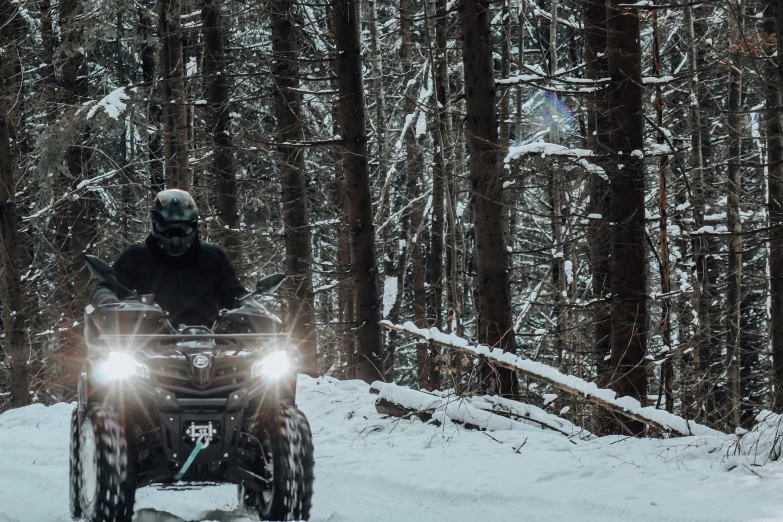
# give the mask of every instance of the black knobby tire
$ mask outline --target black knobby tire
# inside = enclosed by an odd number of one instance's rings
[[[268,427],[271,423],[268,416],[261,416],[252,420],[243,436],[243,441],[247,444],[244,449],[253,456],[252,460],[245,463],[247,469],[256,480],[246,478],[247,482],[238,485],[238,502],[240,511],[244,514],[258,514],[260,520],[270,520],[271,497],[274,493],[274,464]]]
[[[82,512],[80,504],[79,483],[80,468],[79,463],[79,437],[78,408],[74,408],[71,418],[70,431],[69,470],[69,504],[71,516],[74,520],[81,518]]]
[[[294,406],[285,406],[278,411],[276,422],[270,428],[270,438],[274,462],[274,490],[268,519],[278,521],[309,520],[312,500],[314,476],[314,460],[312,436],[309,423],[303,413]]]
[[[261,520],[284,521],[309,519],[313,489],[314,471],[313,442],[309,424],[305,416],[294,406],[282,406],[259,418],[257,422],[248,432],[253,452],[256,456],[254,462],[249,466],[252,473],[265,481],[271,482],[271,488],[260,481],[250,488],[243,485],[238,486],[240,509],[248,512],[255,511]]]
[[[129,447],[125,431],[116,413],[111,408],[95,407],[88,412],[81,426],[79,441],[79,472],[77,484],[82,515],[87,522],[131,522],[135,497],[135,482],[129,467]],[[93,465],[93,472],[85,468]]]

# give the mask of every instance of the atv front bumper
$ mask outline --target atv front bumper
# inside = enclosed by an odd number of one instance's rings
[[[100,400],[122,412],[137,457],[137,477],[138,487],[154,483],[170,483],[183,466],[200,439],[203,447],[181,480],[191,482],[229,482],[238,483],[241,479],[241,460],[246,457],[240,446],[243,428],[247,419],[266,412],[282,403],[294,403],[296,375],[277,380],[258,379],[250,386],[237,388],[229,392],[206,396],[210,390],[170,390],[142,377],[134,377],[109,388],[89,387],[96,391],[102,390],[104,397],[90,396],[89,402]],[[88,403],[82,400],[83,386],[80,382],[80,405]]]

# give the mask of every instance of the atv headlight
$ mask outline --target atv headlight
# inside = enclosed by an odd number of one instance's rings
[[[97,376],[100,380],[109,382],[126,379],[133,376],[138,376],[149,379],[149,370],[146,365],[137,361],[129,354],[122,352],[110,352],[105,360],[104,360],[97,366],[96,371]]]
[[[283,351],[278,351],[268,355],[259,361],[253,364],[251,371],[251,378],[263,376],[274,378],[278,378],[284,375],[290,370],[291,366],[287,352]]]

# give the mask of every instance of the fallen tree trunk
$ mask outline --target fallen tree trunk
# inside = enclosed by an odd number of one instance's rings
[[[519,430],[529,430],[531,425],[555,431],[568,437],[577,436],[581,439],[586,439],[592,436],[589,432],[553,415],[534,407],[524,408],[528,405],[517,403],[510,409],[508,404],[499,405],[489,397],[463,397],[452,395],[442,395],[419,391],[389,383],[375,382],[371,385],[370,392],[379,396],[376,402],[376,409],[380,414],[403,418],[416,418],[439,426],[447,419],[466,428],[484,431]],[[502,407],[507,411],[493,411],[495,407]]]
[[[517,356],[511,353],[481,345],[473,346],[466,340],[455,335],[445,334],[436,329],[422,329],[409,322],[402,325],[396,325],[382,320],[381,325],[387,328],[409,334],[440,346],[478,357],[483,357],[496,366],[516,371],[528,377],[545,382],[560,390],[599,405],[613,412],[643,423],[648,426],[666,433],[672,433],[685,436],[695,435],[700,436],[708,436],[723,435],[723,433],[708,427],[656,408],[648,406],[644,408],[638,400],[631,397],[618,397],[614,391],[600,388],[595,384],[574,376],[566,375],[544,364]]]
[[[525,403],[497,396],[484,395],[461,398],[468,400],[472,407],[521,422],[532,424],[570,436],[579,433],[581,438],[593,436],[589,431],[541,408]],[[376,402],[376,409],[379,413],[399,417],[409,417],[414,415],[426,422],[431,419],[431,411],[418,411],[414,412],[380,397]],[[450,398],[454,400],[455,396],[436,391],[418,391],[432,399],[439,398]],[[386,383],[377,381],[370,385],[370,394],[379,395],[381,390]]]

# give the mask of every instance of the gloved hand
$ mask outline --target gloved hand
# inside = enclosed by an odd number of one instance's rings
[[[121,302],[116,296],[106,293],[108,294],[101,295],[97,298],[95,304],[99,306],[108,305],[118,304]]]

